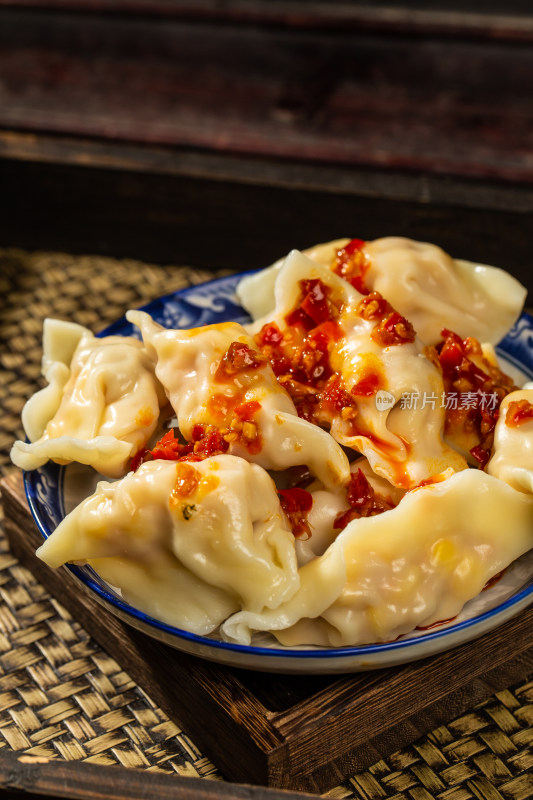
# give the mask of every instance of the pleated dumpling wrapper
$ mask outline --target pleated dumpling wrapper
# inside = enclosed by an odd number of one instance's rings
[[[26,470],[38,468],[50,460],[60,463],[78,462],[90,466],[107,477],[119,477],[127,471],[130,458],[145,445],[157,426],[161,406],[167,403],[164,391],[155,376],[153,363],[142,343],[134,338],[117,336],[96,337],[84,326],[47,318],[44,325],[42,371],[48,385],[29,399],[22,412],[22,422],[30,442],[16,441],[11,452],[12,462]]]
[[[504,481],[517,490],[533,494],[533,383],[528,383],[523,389],[509,393],[501,403],[500,410],[494,433],[494,444],[491,458],[488,463],[487,470],[490,474]]]
[[[248,327],[257,344],[271,362],[279,382],[287,389],[302,417],[329,429],[336,441],[365,455],[376,473],[397,486],[408,489],[451,468],[456,471],[466,468],[466,459],[443,441],[445,419],[443,378],[436,352],[421,342],[408,322],[378,295],[362,295],[341,278],[297,251],[293,251],[286,260],[276,279],[276,310],[267,320],[258,320]]]
[[[323,554],[305,563],[299,570],[300,587],[291,599],[275,610],[256,614],[243,611],[232,615],[222,626],[222,635],[230,641],[248,643],[254,631],[271,631],[283,645],[351,646],[393,640],[419,626],[424,627],[456,617],[468,600],[478,595],[490,579],[533,546],[533,497],[520,492],[480,470],[472,469],[453,474],[445,480],[407,492],[396,507],[381,514],[353,520],[338,535]]]
[[[404,237],[383,237],[371,241],[340,239],[315,246],[304,251],[309,258],[339,274],[364,293],[376,291],[388,300],[395,309],[412,323],[419,337],[425,344],[434,345],[440,340],[443,328],[450,329],[462,337],[472,336],[483,342],[498,343],[510,329],[520,314],[528,291],[512,276],[503,269],[453,258],[437,245],[421,242]],[[238,286],[237,293],[241,303],[255,319],[266,316],[274,310],[274,287],[277,273],[285,260],[281,259],[273,265],[243,279]]]
[[[101,481],[93,494],[71,511],[36,553],[52,568],[68,562],[88,563],[111,585],[119,588],[124,599],[138,609],[164,622],[200,635],[210,633],[232,612],[245,609],[258,613],[267,608],[274,609],[293,595],[299,586],[293,534],[282,511],[273,481],[261,467],[231,455],[221,455],[196,462],[155,460],[141,465],[136,472],[112,483]]]
[[[295,407],[288,393],[278,383],[270,365],[241,325],[229,322],[186,330],[165,329],[144,312],[128,311],[127,319],[140,328],[144,342],[156,361],[156,374],[163,385],[177,417],[179,429],[186,440],[191,442],[199,426],[220,431],[230,454],[238,455],[271,470],[283,470],[290,467],[304,465],[329,488],[345,483],[349,476],[349,463],[344,451],[325,431],[298,417]]]

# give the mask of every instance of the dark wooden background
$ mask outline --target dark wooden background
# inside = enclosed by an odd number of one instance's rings
[[[462,3],[456,2],[309,2],[299,0],[0,0],[0,244],[130,256],[145,260],[244,269],[266,264],[289,249],[344,235],[366,238],[399,233],[437,242],[457,256],[500,264],[532,287],[530,231],[533,201],[533,9],[528,1]]]

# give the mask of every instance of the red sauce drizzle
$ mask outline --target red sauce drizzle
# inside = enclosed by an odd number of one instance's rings
[[[498,418],[501,402],[506,395],[517,388],[511,378],[494,365],[483,355],[480,343],[474,337],[468,337],[464,340],[457,334],[447,329],[442,330],[443,341],[436,348],[441,366],[446,396],[445,429],[449,436],[473,435],[478,442],[469,450],[482,470],[490,458],[495,426]]]
[[[254,415],[258,412],[262,405],[257,401],[248,401],[237,405],[234,409],[234,416],[243,421],[251,421]]]
[[[383,377],[381,372],[375,371],[368,369],[365,375],[355,384],[351,387],[350,394],[355,396],[366,397],[371,397],[375,395],[378,390],[383,386]]]
[[[420,631],[429,630],[444,625],[453,621],[456,617],[455,616],[450,618],[442,620],[437,621],[426,626],[416,626],[415,630],[422,630]]]
[[[489,579],[483,588],[482,591],[488,590],[498,583],[503,576],[506,570],[504,569],[497,573]]]
[[[312,507],[313,499],[311,493],[304,489],[298,487],[294,487],[278,491],[281,506],[290,523],[295,538],[308,539],[311,535],[311,531],[307,516]]]
[[[385,497],[377,493],[367,479],[361,469],[356,470],[358,471],[351,474],[349,483],[347,489],[347,500],[350,507],[348,510],[337,515],[333,527],[336,529],[344,529],[348,523],[355,519],[377,515],[395,507],[395,505],[390,498]]]
[[[352,239],[345,247],[338,250],[336,254],[331,268],[333,272],[345,279],[358,291],[362,294],[368,294],[370,291],[365,282],[365,277],[370,265],[370,261],[364,250],[366,242],[360,239]]]
[[[524,398],[519,400],[510,402],[507,408],[505,423],[508,427],[518,427],[532,420],[533,418],[533,404]]]

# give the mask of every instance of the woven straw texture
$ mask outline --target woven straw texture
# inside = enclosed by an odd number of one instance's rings
[[[10,553],[2,533],[0,547],[0,746],[26,753],[62,759],[128,766],[221,780],[222,776],[183,731],[178,729],[107,653],[102,650]],[[96,331],[121,316],[127,308],[138,306],[162,294],[209,279],[213,275],[186,267],[149,265],[100,257],[78,257],[62,254],[0,250],[0,340],[1,344],[0,425],[0,472],[10,471],[9,450],[14,439],[22,435],[19,414],[26,398],[39,386],[42,322],[47,315],[76,321]],[[404,798],[411,800],[466,800],[470,798],[521,800],[533,797],[533,683],[525,681],[494,696],[472,710],[369,769],[356,774],[326,795],[333,798]]]

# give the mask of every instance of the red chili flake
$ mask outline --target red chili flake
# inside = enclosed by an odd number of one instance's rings
[[[447,335],[441,349],[439,355],[439,359],[443,370],[443,374],[450,379],[453,379],[453,375],[459,370],[463,361],[463,350],[461,345],[453,338]]]
[[[344,247],[337,251],[332,267],[332,271],[339,275],[349,282],[358,291],[362,294],[368,294],[369,290],[365,282],[365,277],[370,266],[370,262],[364,250],[366,242],[360,239],[353,239]]]
[[[130,469],[136,471],[141,464],[155,459],[172,460],[178,460],[183,456],[192,452],[193,448],[193,444],[182,444],[174,437],[174,429],[170,429],[155,445],[152,449],[145,448],[137,453],[133,458],[130,464]]]
[[[446,396],[445,427],[447,435],[452,437],[465,435],[471,439],[473,434],[476,443],[469,451],[476,460],[482,470],[489,460],[493,443],[494,431],[502,399],[516,388],[511,378],[484,357],[480,343],[471,336],[463,340],[457,333],[444,328],[442,332],[443,340],[436,348],[442,369],[444,386]]]
[[[354,397],[347,391],[342,378],[338,375],[333,375],[324,388],[321,395],[321,405],[325,410],[329,410],[333,413],[337,412],[341,412],[343,408],[354,406]]]
[[[378,324],[371,333],[371,338],[377,343],[384,347],[414,342],[416,337],[415,331],[411,323],[397,311],[392,311],[383,319]]]
[[[267,357],[269,358],[270,364],[275,375],[278,378],[291,372],[291,362],[289,356],[285,355],[281,350],[274,350],[269,348],[270,352]]]
[[[297,307],[285,316],[285,321],[289,327],[300,325],[304,330],[308,331],[315,327],[315,322],[301,307]]]
[[[364,474],[361,469],[356,470],[358,471],[351,474],[349,483],[347,489],[347,500],[350,507],[348,510],[337,515],[333,527],[336,529],[343,529],[348,523],[357,518],[373,516],[382,513],[395,507],[393,502],[390,499],[376,493]]]
[[[352,256],[354,253],[362,250],[367,243],[363,240],[358,238],[354,238],[343,248],[346,253]]]
[[[505,419],[505,424],[510,427],[518,427],[532,420],[533,418],[533,404],[525,398],[515,401],[511,401],[508,406]]]
[[[312,535],[307,516],[312,507],[313,499],[311,493],[304,489],[297,487],[286,489],[278,491],[281,506],[289,521],[295,538],[303,538],[307,539]]]
[[[141,464],[151,460],[192,461],[199,461],[211,456],[227,452],[229,445],[224,440],[220,431],[214,427],[201,425],[195,425],[192,432],[193,441],[183,444],[176,439],[174,429],[170,429],[155,445],[151,450],[145,449],[135,455],[130,464],[130,470],[136,471]]]
[[[215,380],[225,382],[238,374],[263,367],[267,361],[265,356],[260,352],[252,349],[246,343],[235,341],[230,344],[227,351],[222,358],[215,374]]]
[[[370,321],[374,320],[379,321],[394,310],[388,301],[378,292],[372,292],[360,300],[356,309],[356,313],[364,319]]]
[[[224,440],[222,432],[217,428],[210,426],[206,426],[205,432],[199,439],[195,440],[193,452],[194,456],[201,459],[225,453],[229,449],[229,444]],[[191,460],[188,456],[184,456],[184,459]]]
[[[256,336],[256,340],[259,346],[270,345],[277,346],[283,341],[283,334],[275,322],[271,322],[264,325]]]
[[[264,326],[255,337],[255,341],[269,362],[279,382],[291,395],[300,417],[317,423],[316,413],[321,393],[331,377],[330,351],[332,344],[342,338],[343,331],[337,320],[340,312],[338,307],[330,297],[331,289],[319,279],[306,279],[299,282],[300,296],[295,308],[285,318],[287,328],[282,331],[273,323]],[[353,404],[353,398],[349,399],[349,404]]]
[[[207,426],[203,424],[195,424],[192,429],[191,436],[193,442],[197,442],[204,437],[207,429]]]
[[[398,345],[415,341],[416,333],[411,323],[391,306],[389,302],[378,292],[371,292],[358,303],[356,311],[362,318],[368,321],[374,321],[375,325],[371,333],[371,338],[382,347]]]
[[[469,358],[469,354],[473,354],[472,337],[469,337],[463,341],[457,334],[444,328],[442,334],[444,341],[438,348],[439,358],[443,371],[443,376],[452,382],[462,378],[471,382],[470,390],[482,385],[490,380],[490,375]],[[481,355],[481,346],[476,342]]]
[[[478,461],[480,470],[484,468],[490,459],[491,453],[490,449],[484,449],[481,445],[477,445],[470,450],[471,455]]]
[[[130,471],[136,471],[139,467],[139,466],[147,460],[150,460],[150,457],[148,456],[149,452],[147,448],[143,448],[137,452],[133,457],[130,463]]]
[[[175,432],[172,427],[156,444],[150,451],[151,459],[177,460],[193,451],[193,445],[189,443],[185,444],[180,443],[175,437]]]
[[[334,312],[328,299],[330,289],[319,279],[310,279],[301,282],[301,287],[305,295],[301,303],[301,307],[308,316],[314,321],[315,325],[319,325],[327,320],[330,320]]]
[[[313,387],[302,383],[296,380],[289,375],[280,376],[280,383],[288,392],[296,408],[299,417],[313,423],[317,423],[316,416],[317,406],[320,396],[320,392]]]
[[[326,351],[331,343],[339,340],[343,335],[343,331],[340,325],[336,322],[332,320],[327,320],[311,330],[308,337],[308,341],[314,343],[318,347],[325,351]]]
[[[299,282],[300,296],[295,308],[284,317],[288,326],[300,326],[306,331],[310,331],[325,321],[334,319],[339,315],[339,310],[330,298],[331,289],[318,278],[315,279],[304,279]]]

